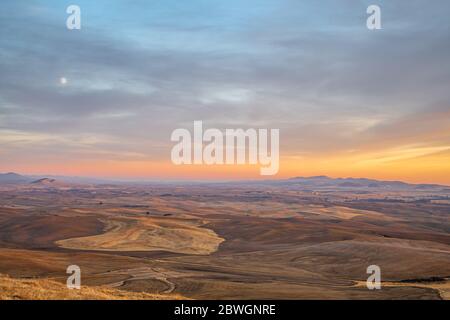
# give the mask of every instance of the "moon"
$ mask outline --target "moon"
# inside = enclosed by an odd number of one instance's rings
[[[62,76],[59,80],[60,84],[62,85],[66,85],[68,82],[67,78],[63,77]]]

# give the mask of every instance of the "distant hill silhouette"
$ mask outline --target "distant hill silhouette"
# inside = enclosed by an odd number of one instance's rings
[[[8,173],[0,174],[0,183],[5,184],[14,184],[27,183],[31,181],[32,179],[28,177],[15,173],[11,172]]]
[[[42,178],[31,182],[30,184],[34,186],[54,187],[64,187],[69,185],[70,184],[51,178]]]
[[[301,190],[324,189],[354,190],[361,189],[365,189],[369,192],[378,189],[386,191],[393,190],[400,190],[410,191],[414,190],[419,191],[424,191],[428,190],[433,191],[448,191],[450,187],[448,186],[436,184],[413,184],[400,181],[386,181],[364,178],[332,178],[325,176],[314,176],[310,177],[295,177],[286,179],[270,180],[259,180],[235,182],[229,182],[226,184],[255,185],[269,185],[284,187],[284,186]]]
[[[325,176],[314,176],[312,177],[294,177],[280,182],[290,185],[301,185],[319,187],[330,187],[353,188],[372,188],[395,189],[425,189],[444,188],[445,186],[434,184],[411,184],[400,181],[382,181],[373,179],[361,178],[332,178]]]

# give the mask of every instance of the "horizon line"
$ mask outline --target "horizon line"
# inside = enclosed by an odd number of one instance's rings
[[[19,175],[25,177],[31,177],[39,179],[46,178],[80,179],[85,180],[97,180],[106,183],[159,183],[221,183],[254,182],[277,181],[300,179],[327,178],[332,180],[347,179],[359,180],[364,179],[380,182],[398,182],[413,185],[433,185],[446,187],[450,187],[450,185],[438,183],[420,182],[408,182],[404,180],[382,180],[373,178],[363,177],[344,176],[336,177],[325,175],[297,176],[293,176],[285,178],[274,178],[268,179],[266,175],[264,179],[243,179],[230,179],[226,180],[222,179],[192,179],[188,178],[184,179],[177,179],[167,178],[163,179],[149,178],[141,178],[143,179],[132,178],[96,177],[90,176],[76,176],[53,174],[48,173],[46,174],[29,174],[10,171],[5,172],[0,172],[0,175],[13,174]]]

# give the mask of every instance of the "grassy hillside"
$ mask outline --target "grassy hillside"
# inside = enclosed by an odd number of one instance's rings
[[[164,295],[144,293],[139,293],[101,287],[83,287],[79,290],[70,290],[63,284],[55,281],[44,279],[15,279],[4,275],[0,275],[0,300],[87,300],[176,300],[183,299],[183,297],[176,295]]]

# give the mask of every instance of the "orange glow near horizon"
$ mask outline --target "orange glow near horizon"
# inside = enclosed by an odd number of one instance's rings
[[[271,176],[261,176],[259,173],[260,165],[175,165],[168,161],[153,162],[147,161],[81,161],[74,163],[67,162],[36,164],[31,167],[26,164],[0,168],[3,172],[12,171],[24,174],[78,176],[98,178],[149,180],[243,180],[270,179],[280,179],[298,176],[306,176],[325,175],[335,178],[339,177],[370,178],[381,180],[399,180],[414,183],[436,183],[450,185],[450,151],[445,151],[422,156],[402,157],[389,154],[379,155],[368,155],[309,157],[284,157],[280,159],[280,169],[277,175]]]

